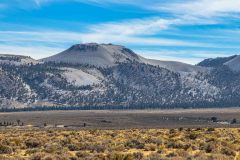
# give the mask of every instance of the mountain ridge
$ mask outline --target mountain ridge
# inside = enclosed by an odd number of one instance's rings
[[[183,108],[220,106],[240,106],[239,97],[240,99],[240,75],[235,64],[239,62],[239,56],[228,58],[221,60],[221,64],[216,60],[220,64],[210,67],[189,65],[180,62],[151,60],[140,56],[129,49],[122,46],[107,44],[100,44],[93,43],[75,45],[57,55],[57,59],[55,56],[37,61],[29,57],[7,56],[9,64],[5,62],[6,57],[0,55],[0,62],[4,60],[4,63],[0,63],[0,108],[21,108],[25,107],[30,108],[38,106],[45,106],[49,107],[53,106],[72,107],[110,107],[142,108],[146,107],[159,108]],[[216,64],[214,59],[213,59],[208,63]]]
[[[174,61],[165,61],[150,59],[145,58],[135,53],[131,50],[123,46],[110,44],[105,44],[89,43],[87,44],[80,44],[74,45],[68,49],[58,54],[42,59],[42,61],[47,62],[58,62],[78,64],[86,64],[93,65],[101,67],[110,67],[115,65],[119,63],[130,61],[135,61],[140,63],[144,63],[165,68],[167,68],[173,71],[182,72],[189,72],[200,71],[204,69],[200,66],[196,66],[180,62]]]

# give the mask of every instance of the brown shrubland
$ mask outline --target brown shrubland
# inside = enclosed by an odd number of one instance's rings
[[[49,130],[40,130],[6,129],[0,131],[0,160],[23,160],[27,159],[34,160],[89,160],[93,159],[99,160],[156,160],[165,159],[188,160],[199,159],[204,160],[219,159],[234,160],[232,159],[240,160],[240,129],[228,128],[229,129],[202,128],[190,129],[181,128],[179,129],[139,129],[117,130],[72,130],[68,129],[62,130],[53,129]]]

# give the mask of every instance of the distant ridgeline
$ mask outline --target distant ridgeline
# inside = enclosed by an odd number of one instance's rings
[[[21,111],[44,110],[103,109],[121,109],[172,108],[227,107],[240,106],[240,56],[234,56],[225,58],[207,59],[195,66],[178,62],[153,60],[142,57],[130,50],[122,46],[107,44],[98,44],[93,43],[76,45],[54,56],[37,61],[29,57],[9,55],[0,55],[0,111]]]

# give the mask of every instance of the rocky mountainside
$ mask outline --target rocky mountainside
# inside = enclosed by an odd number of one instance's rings
[[[130,108],[159,107],[163,108],[192,107],[211,107],[215,106],[224,107],[240,106],[240,87],[239,56],[235,56],[226,58],[206,60],[200,63],[196,66],[178,62],[151,60],[140,56],[129,49],[122,46],[107,44],[99,44],[92,43],[88,44],[81,44],[75,45],[64,51],[56,55],[37,61],[28,57],[23,56],[5,55],[0,55],[0,108],[16,108],[44,106],[50,107],[55,106],[70,108],[74,107],[85,108],[99,108],[109,108]]]
[[[237,57],[237,55],[233,55],[235,56],[226,57],[222,57],[214,58],[206,59],[199,63],[198,66],[207,67],[217,67],[221,66],[225,63],[226,63],[231,60]]]

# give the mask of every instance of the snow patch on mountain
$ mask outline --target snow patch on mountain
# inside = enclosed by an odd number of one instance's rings
[[[100,83],[100,79],[95,75],[95,76],[89,73],[83,71],[79,69],[69,68],[64,68],[65,70],[64,75],[68,82],[76,85],[77,86],[93,85],[96,84]]]
[[[204,97],[212,98],[216,96],[220,93],[220,89],[215,86],[211,85],[206,79],[200,79],[195,77],[196,74],[185,74],[181,75],[181,77],[184,88],[190,89],[188,90],[188,94],[194,96],[192,97],[200,96],[197,94],[201,94]]]

